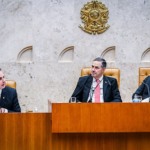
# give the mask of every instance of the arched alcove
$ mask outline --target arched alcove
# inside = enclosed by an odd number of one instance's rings
[[[33,50],[32,46],[30,46],[23,48],[19,53],[17,59],[17,61],[23,63],[27,63],[32,62],[32,48]]]
[[[74,46],[71,46],[66,48],[60,53],[59,57],[58,62],[62,62],[60,63],[66,62],[64,63],[68,62],[72,62],[74,58]]]
[[[150,62],[150,48],[149,48],[147,49],[143,52],[143,53],[141,57],[141,62]]]
[[[102,52],[101,57],[106,59],[108,63],[109,62],[115,62],[115,46],[111,46],[113,47],[109,47]]]

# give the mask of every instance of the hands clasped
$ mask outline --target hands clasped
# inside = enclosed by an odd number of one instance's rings
[[[4,108],[0,108],[0,113],[8,113],[8,110]]]

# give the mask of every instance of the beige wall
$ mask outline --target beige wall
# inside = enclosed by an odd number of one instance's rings
[[[40,111],[47,111],[47,99],[51,98],[53,102],[67,102],[75,87],[82,67],[90,66],[93,59],[98,56],[103,56],[108,62],[108,67],[113,67],[121,69],[121,81],[120,90],[123,101],[131,101],[131,96],[137,87],[138,85],[138,68],[141,66],[150,66],[150,0],[137,0],[133,1],[129,0],[103,0],[103,2],[109,10],[109,18],[108,23],[110,27],[107,31],[99,35],[90,35],[82,31],[78,26],[82,24],[80,17],[80,11],[84,4],[88,2],[87,0],[12,0],[0,1],[0,41],[1,45],[0,52],[0,66],[4,71],[7,78],[17,80],[17,89],[21,105],[25,103],[32,106],[37,106]]]

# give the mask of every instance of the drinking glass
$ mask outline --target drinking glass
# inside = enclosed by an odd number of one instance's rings
[[[33,107],[33,112],[38,112],[38,107],[36,106]]]
[[[136,95],[135,95],[132,101],[135,102],[141,102],[142,98],[142,96]]]
[[[76,97],[71,97],[70,100],[71,103],[76,103]]]

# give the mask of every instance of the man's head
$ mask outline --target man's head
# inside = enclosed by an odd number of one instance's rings
[[[4,88],[5,88],[6,84],[5,79],[5,77],[1,69],[0,70],[0,90]]]
[[[103,75],[106,68],[107,64],[105,60],[105,59],[98,57],[94,59],[93,62],[91,70],[91,75],[96,79],[98,79]]]

